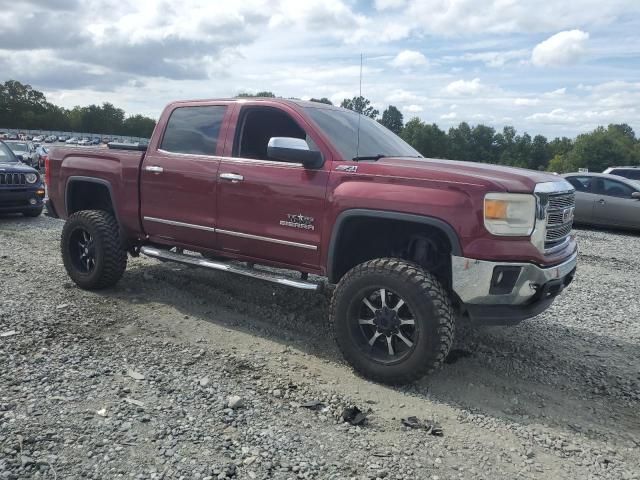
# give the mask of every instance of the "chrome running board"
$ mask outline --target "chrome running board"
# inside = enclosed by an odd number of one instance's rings
[[[268,281],[285,286],[306,290],[319,291],[323,284],[308,282],[310,281],[292,279],[273,273],[223,262],[210,260],[151,247],[143,246],[140,250],[141,253],[149,257],[205,268],[237,274]]]

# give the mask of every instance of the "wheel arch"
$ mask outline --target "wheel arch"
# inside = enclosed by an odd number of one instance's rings
[[[107,180],[95,177],[81,176],[70,176],[67,180],[65,188],[65,213],[67,217],[80,210],[87,210],[91,209],[106,210],[113,214],[118,221],[118,214],[116,202],[111,183]],[[82,195],[87,190],[99,191],[99,202],[107,201],[102,206],[106,206],[109,208],[95,208],[95,204],[88,202],[82,203],[82,199],[77,197]]]
[[[359,219],[366,219],[371,220],[378,219],[416,225],[420,225],[437,231],[448,240],[452,255],[461,255],[462,251],[459,239],[453,227],[448,223],[438,218],[434,217],[390,211],[366,209],[350,209],[342,212],[337,216],[331,236],[327,254],[327,276],[330,283],[337,283],[346,272],[340,265],[342,241],[347,227],[349,223]]]

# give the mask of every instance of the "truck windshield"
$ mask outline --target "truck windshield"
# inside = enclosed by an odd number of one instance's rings
[[[396,135],[373,119],[348,110],[329,108],[305,107],[306,111],[318,126],[327,136],[341,155],[343,160],[351,160],[355,158],[374,160],[378,158],[389,157],[422,157],[418,152]],[[360,117],[360,130],[358,143],[358,117]]]
[[[17,159],[11,150],[5,144],[0,142],[0,163],[15,163],[19,161]]]

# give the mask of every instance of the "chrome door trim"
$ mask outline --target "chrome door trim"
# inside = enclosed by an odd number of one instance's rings
[[[170,225],[175,226],[190,228],[202,230],[212,232],[216,232],[216,228],[199,225],[170,220],[153,217],[144,216],[143,219],[148,221]]]
[[[232,173],[220,173],[219,178],[232,181],[232,183],[235,183],[239,181],[243,181],[244,179],[245,178],[241,175]]]
[[[219,229],[215,229],[218,233],[243,238],[258,240],[273,243],[291,246],[313,250],[317,250],[318,246],[295,242],[277,239],[276,238],[268,237],[261,236],[238,232]]]

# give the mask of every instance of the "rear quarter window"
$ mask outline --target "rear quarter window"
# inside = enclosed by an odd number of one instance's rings
[[[167,125],[160,148],[168,152],[187,154],[205,155],[212,156],[216,154],[217,146],[223,119],[226,112],[227,106],[220,105],[216,106],[204,106],[182,107],[177,108],[172,112]]]

